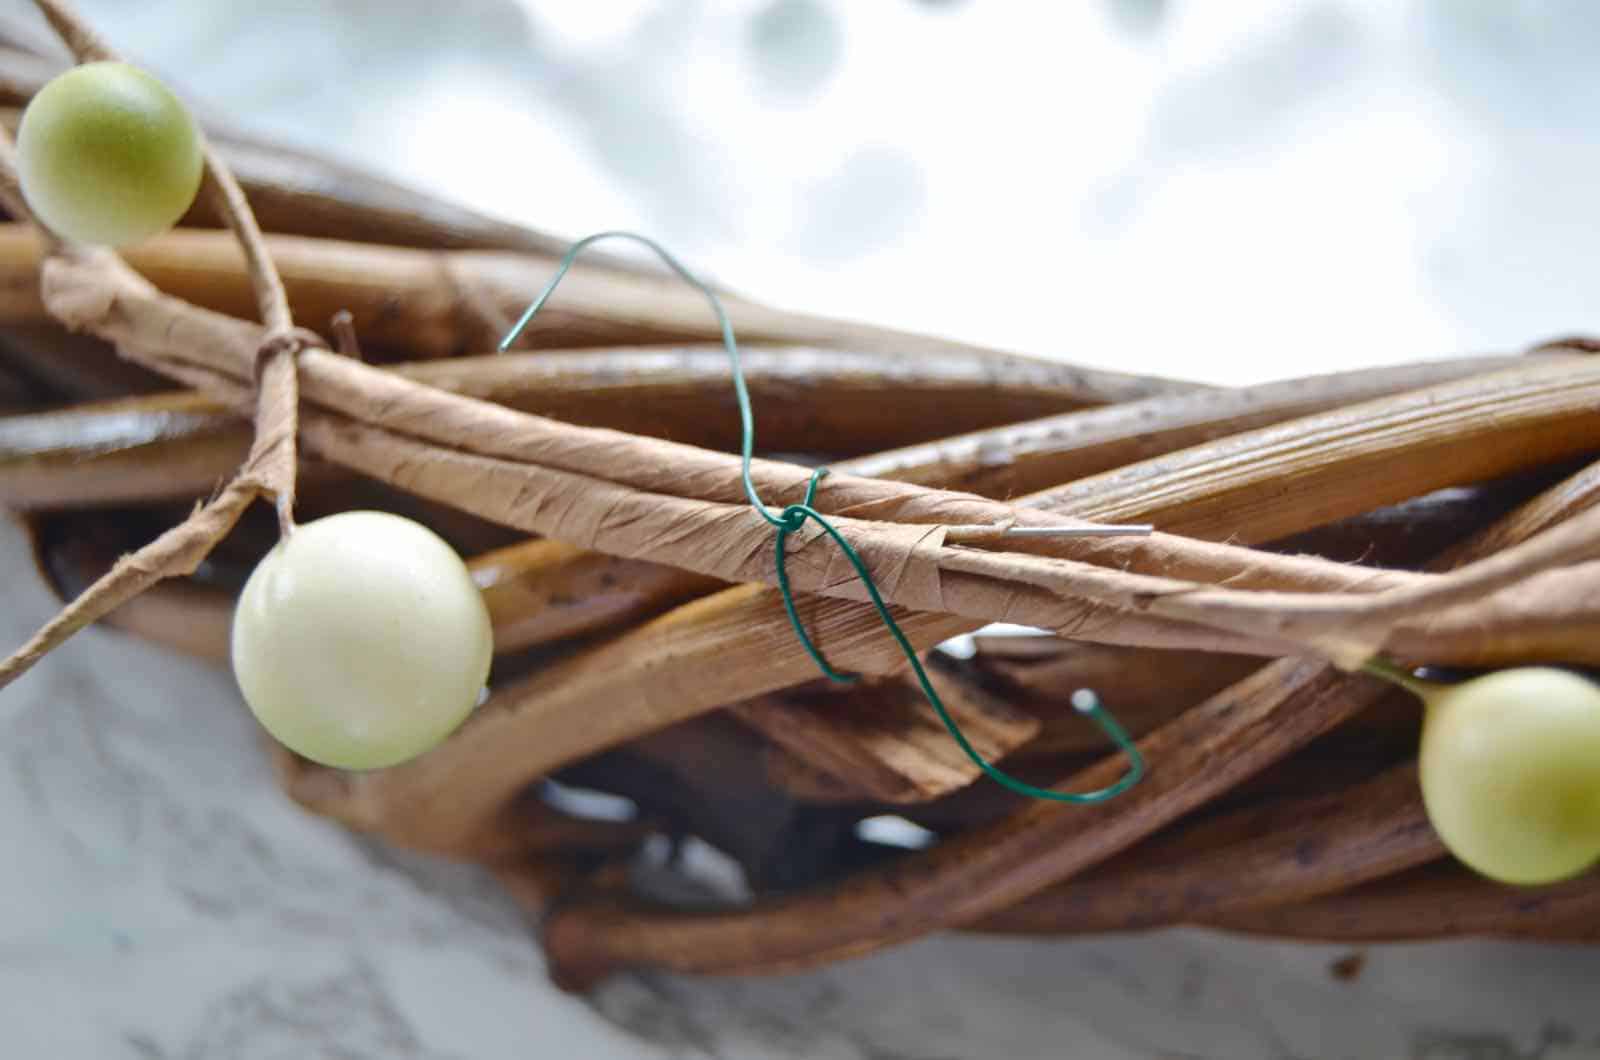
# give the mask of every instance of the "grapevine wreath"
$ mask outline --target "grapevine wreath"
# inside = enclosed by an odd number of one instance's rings
[[[115,55],[59,0],[37,2],[82,65],[65,71],[16,48],[0,51],[0,97],[13,133],[0,156],[0,500],[25,522],[64,610],[0,666],[0,688],[97,620],[233,668],[288,795],[307,809],[394,844],[483,863],[529,911],[559,981],[578,989],[625,965],[738,974],[819,965],[943,929],[1044,935],[1194,924],[1281,937],[1357,941],[1486,935],[1594,942],[1600,926],[1600,694],[1584,669],[1600,661],[1600,367],[1577,338],[1510,355],[1443,360],[1231,389],[1107,372],[767,308],[667,269],[596,255],[573,265],[564,245],[317,159],[239,137]],[[640,890],[627,867],[661,835],[705,840],[742,866],[748,899],[675,906]],[[574,811],[573,786],[624,796],[637,812],[612,817]],[[969,638],[960,653],[939,646],[998,621],[1043,628],[1056,636]],[[513,328],[532,295],[566,274],[546,307]],[[914,841],[886,842],[868,824],[889,817]],[[1110,524],[1149,524],[1152,532],[1094,537]]]

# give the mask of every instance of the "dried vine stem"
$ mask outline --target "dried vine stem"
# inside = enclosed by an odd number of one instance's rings
[[[1489,357],[1387,368],[1225,391],[1160,397],[1007,426],[844,462],[837,471],[891,478],[944,488],[959,484],[989,496],[1016,496],[1095,472],[1136,455],[1150,456],[1301,415],[1504,367],[1518,359]],[[183,391],[0,420],[0,499],[16,507],[92,505],[203,493],[237,464],[248,447],[248,430],[208,397]],[[564,420],[731,445],[722,385],[727,366],[719,348],[714,373],[698,351],[513,355],[434,362],[392,368],[422,382]],[[762,437],[779,449],[803,446],[810,437],[860,436],[856,413],[834,419],[841,409],[881,408],[884,402],[863,400],[881,386],[898,388],[897,407],[925,392],[930,407],[966,376],[921,359],[908,376],[902,362],[885,356],[785,349],[750,350],[745,368],[758,408],[767,409],[762,397],[785,398],[776,417],[763,416]],[[559,563],[546,562],[517,578],[524,600],[564,599],[614,566],[628,575],[628,593],[586,594],[581,625],[574,626],[578,607],[518,619],[534,640],[512,639],[521,646],[578,631],[600,629],[691,595],[684,587],[707,584],[694,575],[639,560],[618,560],[568,548]],[[950,400],[1000,411],[1016,396],[1000,371],[1000,388],[965,390]],[[936,416],[906,417],[902,411],[868,433],[873,440],[936,420]],[[807,373],[804,391],[793,395],[795,363]],[[72,443],[81,432],[89,444]]]
[[[1047,413],[1082,403],[1068,376],[938,354],[913,360],[890,354],[786,346],[751,349],[744,358],[747,382],[762,417],[762,444],[778,452],[804,452],[826,439],[830,457],[921,442],[941,431],[993,428],[1018,416]],[[214,398],[186,390],[54,409],[25,418],[0,418],[0,501],[17,508],[56,505],[88,506],[143,498],[202,496],[249,451],[251,426]],[[387,368],[417,382],[563,420],[714,448],[737,449],[738,417],[729,415],[726,354],[720,349],[693,347],[502,355],[407,363]],[[1397,381],[1436,377],[1427,367],[1383,371],[1383,377]],[[1375,378],[1363,392],[1382,387]]]
[[[959,756],[916,693],[892,695],[887,688],[863,704],[859,695],[831,696],[799,706],[775,700],[750,702],[734,708],[739,717],[829,770],[855,790],[892,802],[926,799],[969,783],[975,776],[970,762]],[[641,590],[635,579],[659,572],[695,580],[671,568],[586,554],[588,562],[564,563],[575,550],[555,542],[538,541],[482,556],[472,562],[495,619],[497,641],[504,651],[524,638],[545,639],[577,631],[573,623],[593,622],[595,609],[618,595]],[[1019,728],[976,682],[953,678],[940,684],[945,702],[991,760],[1029,740],[1041,720],[1048,720],[1075,687],[1096,686],[1117,703],[1120,720],[1141,734],[1157,719],[1143,724],[1127,683],[1150,669],[1148,657],[1135,663],[1055,685],[1046,710],[1031,710],[1027,728]],[[177,585],[153,589],[106,619],[114,625],[217,662],[226,662],[231,595]],[[97,552],[70,549],[56,561],[87,564],[67,584],[82,584],[96,576]],[[1100,751],[1101,743],[1079,725],[1061,727],[1082,749]],[[1169,718],[1182,690],[1164,684],[1166,704],[1158,720]],[[838,800],[842,790],[838,781],[829,781],[827,799]],[[1217,656],[1208,656],[1211,670],[1230,671]],[[553,592],[573,603],[545,607]],[[1170,678],[1173,664],[1162,658],[1155,665]],[[1231,682],[1227,677],[1210,683],[1205,695]],[[611,699],[629,703],[637,697],[620,692]],[[600,580],[620,576],[620,585]]]
[[[1489,356],[1420,363],[1301,378],[1245,387],[1156,396],[934,441],[862,458],[840,468],[855,474],[1004,498],[1033,493],[1186,450],[1191,465],[1206,443],[1385,397],[1530,363],[1525,356]]]
[[[0,663],[0,688],[4,688],[60,643],[164,578],[192,573],[213,547],[230,530],[256,496],[253,485],[236,481],[227,486],[217,498],[198,508],[191,517],[144,548],[119,560],[111,571],[63,609],[18,650]]]
[[[244,471],[275,503],[282,535],[292,532],[297,466],[298,381],[295,357],[303,346],[322,344],[318,336],[295,329],[284,286],[275,268],[254,215],[225,162],[208,144],[205,148],[205,165],[211,196],[242,248],[266,333],[256,354],[256,399],[254,435]],[[51,4],[59,0],[39,0]]]
[[[120,504],[192,499],[204,495],[238,469],[250,451],[250,430],[232,413],[217,413],[214,399],[192,391],[84,402],[75,406],[0,418],[0,503],[13,509],[100,508]]]
[[[261,234],[230,172],[208,149],[205,157],[206,173],[219,193],[218,205],[245,250],[268,332],[258,349],[257,436],[245,468],[215,499],[157,541],[121,561],[0,665],[0,689],[14,680],[58,644],[164,577],[190,573],[232,526],[254,498],[264,492],[274,495],[283,531],[291,529],[296,463],[296,413],[298,402],[293,357],[303,338],[294,332],[282,286],[263,247]],[[116,57],[61,0],[36,0],[38,7],[80,62],[104,60]],[[116,270],[116,257],[107,251],[56,247],[56,256]],[[17,184],[10,136],[0,131],[0,166],[8,190]]]
[[[469,564],[490,611],[497,652],[504,653],[590,633],[652,613],[671,604],[712,591],[722,583],[648,561],[619,559],[544,538],[477,556]]]
[[[975,923],[973,930],[1011,934],[1090,933],[1141,929],[1172,924],[1203,923],[1236,910],[1303,900],[1426,863],[1435,857],[1429,842],[1421,850],[1414,837],[1432,834],[1426,816],[1409,796],[1417,788],[1416,768],[1403,765],[1344,791],[1237,811],[1161,835],[1117,858]],[[1405,814],[1390,811],[1395,804],[1406,806]]]
[[[732,714],[814,769],[819,769],[843,782],[834,786],[846,793],[886,803],[919,803],[967,786],[982,775],[977,766],[955,746],[941,723],[932,714],[922,691],[909,677],[899,676],[855,686],[848,695],[774,696],[731,707]],[[935,666],[928,673],[944,704],[985,759],[996,761],[1026,745],[1040,732],[1040,719],[1016,710],[974,682],[963,681]]]
[[[92,336],[72,334],[53,321],[49,324],[0,327],[0,363],[39,385],[39,399],[58,404],[68,401],[96,401],[169,391],[171,383],[150,370],[118,356],[111,346]],[[28,283],[36,289],[38,276]]]
[[[137,552],[119,559],[90,592],[80,595],[10,656],[0,662],[0,689],[7,685],[56,646],[164,578],[193,572],[215,542],[225,536],[254,498],[254,493],[234,484],[197,510],[192,518]],[[32,222],[32,216],[17,184],[13,145],[4,133],[0,131],[0,201],[11,216]],[[35,226],[43,242],[54,253],[62,245],[44,226]]]
[[[528,530],[567,534],[588,545],[616,538],[617,552],[660,554],[664,546],[647,549],[639,529],[607,521],[625,506],[642,506],[647,519],[659,517],[659,505],[743,536],[750,536],[749,513],[739,506],[691,502],[633,491],[581,475],[528,465],[502,465],[486,459],[409,442],[403,437],[320,413],[307,418],[308,437],[313,430],[327,452],[346,461],[361,455],[386,462],[401,454],[401,466],[382,469],[360,464],[379,477],[401,482],[412,453],[423,461],[422,473],[435,475],[449,465],[454,473],[469,472],[447,489],[448,499],[469,510],[493,512],[496,519]],[[98,320],[110,333],[135,320],[156,328],[161,347],[153,356],[158,366],[176,377],[240,403],[246,393],[239,361],[208,355],[234,371],[231,376],[201,364],[173,358],[166,345],[204,355],[217,354],[194,325],[240,325],[163,298],[110,257],[71,254],[52,259],[44,274],[47,295],[68,320]],[[899,567],[933,531],[882,524],[862,524],[860,529],[877,541],[866,552]],[[572,440],[563,434],[604,434],[612,449],[639,444],[637,439],[548,424],[482,403],[470,403],[492,415],[506,413],[548,432],[558,443]],[[380,380],[394,378],[336,356],[309,349],[302,354],[302,366],[318,365],[307,378],[337,373],[340,366],[357,368]],[[710,564],[703,556],[683,566],[722,576],[754,573],[752,558],[738,559],[723,552]],[[506,469],[518,478],[509,496],[513,510],[507,511],[505,498],[473,493],[473,483],[481,484]],[[379,405],[380,418],[426,429],[426,411],[419,421]],[[672,544],[667,559],[686,559],[700,551],[682,537]],[[826,568],[807,573],[802,569],[797,581],[802,587],[821,586],[830,576]],[[1074,564],[1098,583],[1116,575]],[[925,582],[920,595],[930,604],[936,585]],[[893,584],[907,584],[903,572],[893,574]],[[402,385],[427,395],[426,389],[401,381]],[[149,307],[147,312],[133,312],[134,305]],[[1150,586],[1170,584],[1158,578]]]
[[[1473,936],[1490,936],[1587,942],[1600,940],[1596,917],[1600,912],[1600,891],[1591,875],[1535,890],[1494,883],[1457,866],[1442,863],[1344,892],[1320,897],[1304,903],[1233,911],[1214,918],[1213,926],[1244,933],[1264,933],[1283,939],[1353,942],[1389,942]]]
[[[80,63],[114,60],[118,57],[107,43],[63,0],[35,0],[35,5],[62,42]]]
[[[523,781],[572,756],[591,752],[694,713],[807,678],[810,663],[792,648],[786,624],[772,596],[756,591],[732,590],[683,612],[675,620],[656,622],[591,656],[504,690],[482,715],[484,729],[471,728],[416,766],[361,780],[356,794],[346,805],[319,807],[362,827],[379,829],[399,841],[421,845],[448,844],[452,828],[481,811],[472,808],[481,796],[489,807]],[[886,652],[872,650],[873,622],[821,603],[806,617],[831,651],[851,666],[869,669],[884,665]],[[1071,630],[1075,636],[1104,637],[1131,630],[1127,616],[1089,613]],[[914,641],[926,645],[970,627],[915,615],[910,627]],[[731,657],[762,658],[763,666],[744,668],[727,678],[735,684],[701,680],[709,665]],[[1434,474],[1473,471],[1473,458],[1500,458],[1494,446],[1480,446],[1463,455],[1463,463],[1428,462]],[[629,711],[608,713],[605,725],[596,725],[592,703],[630,703]],[[515,767],[527,771],[508,775],[502,749],[514,743],[526,748]],[[472,776],[474,791],[441,797],[457,777]],[[1130,494],[1116,518],[1138,519],[1137,498]],[[1259,532],[1250,518],[1234,527],[1245,540]],[[561,724],[558,720],[569,709],[586,720],[582,725]],[[1240,649],[1214,637],[1203,646],[1219,650]],[[631,659],[654,659],[647,673],[637,673]],[[1442,658],[1449,650],[1437,638],[1425,645]],[[476,491],[480,496],[510,493],[510,479],[505,489]],[[1275,512],[1268,527],[1283,529]],[[1262,441],[1288,445],[1268,433]],[[1415,404],[1429,404],[1431,393]]]
[[[980,683],[1003,691],[1006,701],[1043,721],[1043,731],[1022,751],[1029,756],[1104,752],[1103,738],[1077,716],[1061,709],[1076,688],[1094,688],[1106,703],[1116,703],[1118,721],[1137,737],[1146,734],[1197,702],[1217,693],[1258,669],[1263,663],[1259,657],[1191,651],[1161,651],[1050,638],[979,637],[975,638],[976,654],[969,664]]]

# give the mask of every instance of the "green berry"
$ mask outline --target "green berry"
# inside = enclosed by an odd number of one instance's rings
[[[24,112],[17,138],[18,170],[24,198],[39,220],[62,237],[82,243],[121,246],[139,241],[169,229],[185,214],[197,195],[203,168],[201,135],[186,109],[161,82],[139,69],[117,61],[80,65],[54,78],[37,93]]]

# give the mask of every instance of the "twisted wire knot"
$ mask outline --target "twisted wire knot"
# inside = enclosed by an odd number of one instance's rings
[[[812,513],[806,506],[799,504],[792,504],[781,512],[777,520],[777,528],[781,533],[788,534],[797,532],[803,528],[805,522]]]

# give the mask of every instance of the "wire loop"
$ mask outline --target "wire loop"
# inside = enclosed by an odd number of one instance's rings
[[[775,530],[775,575],[787,615],[802,646],[828,679],[841,684],[856,683],[861,675],[838,670],[831,665],[809,635],[798,612],[787,570],[787,540],[812,520],[837,545],[858,576],[881,620],[904,654],[925,697],[957,745],[984,774],[1011,791],[1032,798],[1065,803],[1088,804],[1109,800],[1136,784],[1146,773],[1145,761],[1135,742],[1092,692],[1081,690],[1073,696],[1073,706],[1095,723],[1128,760],[1128,770],[1114,783],[1090,792],[1066,792],[1032,785],[997,768],[974,748],[937,693],[919,655],[894,618],[861,556],[839,530],[813,506],[820,481],[829,473],[825,467],[813,471],[803,500],[773,513],[760,498],[752,477],[755,436],[753,411],[731,322],[717,294],[654,240],[627,231],[607,231],[584,237],[571,246],[550,280],[500,342],[498,350],[504,352],[514,343],[541,309],[584,249],[604,239],[626,239],[647,247],[684,282],[704,295],[717,319],[729,358],[742,428],[742,478],[745,495],[753,509]]]

